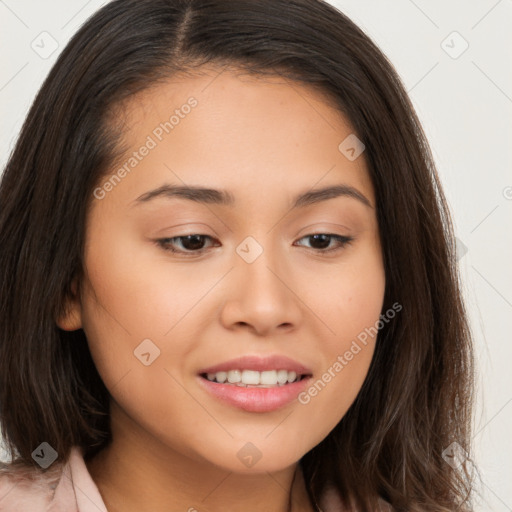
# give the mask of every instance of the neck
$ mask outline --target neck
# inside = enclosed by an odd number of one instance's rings
[[[127,428],[126,419],[116,421],[122,413],[113,403],[111,409],[112,442],[86,463],[87,467],[101,494],[108,512],[133,512],[143,510],[155,512],[187,511],[192,512],[223,512],[228,508],[232,510],[250,510],[254,512],[310,512],[314,510],[309,501],[300,465],[296,464],[281,471],[245,474],[232,472],[191,456],[184,455],[159,442],[145,431]]]

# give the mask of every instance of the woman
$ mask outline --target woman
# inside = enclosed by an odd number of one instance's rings
[[[471,482],[468,472],[472,375],[471,338],[459,289],[450,216],[424,134],[398,76],[379,49],[350,20],[327,3],[309,0],[277,1],[115,0],[98,11],[78,32],[63,51],[36,98],[5,171],[0,188],[1,355],[0,414],[6,444],[15,462],[4,468],[0,486],[2,511],[74,506],[80,510],[239,510],[263,511],[406,510],[469,510]]]

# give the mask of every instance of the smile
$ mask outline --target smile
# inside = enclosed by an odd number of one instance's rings
[[[299,394],[304,391],[312,377],[311,369],[286,356],[274,354],[265,356],[257,355],[246,355],[199,370],[197,377],[199,385],[209,396],[214,398],[222,404],[249,412],[272,412],[292,404],[297,400]]]
[[[307,375],[298,375],[295,371],[290,371],[283,369],[276,370],[258,371],[245,369],[243,370],[233,369],[235,370],[223,371],[212,373],[202,374],[202,378],[207,378],[209,381],[223,384],[224,383],[244,387],[261,387],[259,388],[282,386],[299,381]]]

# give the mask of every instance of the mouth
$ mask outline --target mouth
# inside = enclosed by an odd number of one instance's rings
[[[300,393],[305,389],[312,377],[312,373],[310,369],[287,357],[281,356],[274,356],[263,358],[259,356],[245,356],[207,368],[201,369],[198,373],[199,384],[207,393],[227,405],[250,412],[270,412],[291,404],[295,401]]]

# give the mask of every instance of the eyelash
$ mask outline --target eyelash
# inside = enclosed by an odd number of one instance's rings
[[[165,251],[173,253],[186,255],[186,257],[204,254],[208,248],[203,248],[195,251],[189,250],[177,250],[171,245],[172,241],[194,236],[195,237],[200,237],[212,240],[214,238],[208,235],[204,235],[193,233],[194,234],[184,235],[168,238],[154,240],[156,244]],[[333,248],[325,249],[308,248],[321,254],[337,252],[349,245],[354,241],[354,238],[350,236],[345,236],[327,233],[314,233],[305,236],[300,239],[310,238],[314,236],[323,235],[327,236],[338,241],[338,246]]]

